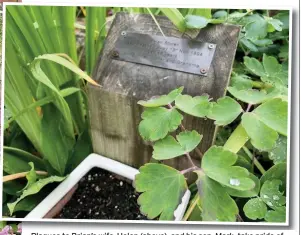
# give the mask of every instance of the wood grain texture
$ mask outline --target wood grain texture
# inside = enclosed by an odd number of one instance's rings
[[[113,21],[92,78],[100,84],[103,88],[88,86],[89,111],[91,122],[91,130],[94,152],[130,165],[136,167],[150,161],[152,151],[152,147],[143,141],[138,132],[138,125],[141,120],[142,107],[138,106],[136,101],[149,99],[154,96],[166,94],[172,90],[181,86],[185,87],[183,94],[188,94],[193,96],[207,94],[215,100],[225,95],[236,50],[240,27],[232,25],[210,25],[201,31],[191,30],[184,34],[180,33],[166,17],[160,16],[157,20],[166,36],[189,38],[195,38],[201,41],[217,44],[214,58],[207,77],[145,65],[115,60],[110,57],[116,41],[122,31],[143,33],[155,35],[162,35],[150,15],[118,13]],[[204,136],[199,148],[203,153],[211,146],[215,137],[216,128],[211,120],[185,116],[183,124],[188,130],[194,129]],[[166,162],[181,170],[190,165],[184,157]],[[192,157],[196,160],[200,158],[193,152]]]

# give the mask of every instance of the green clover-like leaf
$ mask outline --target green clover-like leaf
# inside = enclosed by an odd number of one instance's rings
[[[173,136],[168,136],[165,138],[156,142],[154,145],[153,158],[157,160],[164,160],[174,158],[190,152],[196,148],[200,142],[202,138],[202,136],[195,131],[185,131],[176,136],[176,140]]]
[[[263,123],[256,114],[252,113],[244,113],[242,117],[242,125],[250,138],[251,138],[251,142],[254,147],[262,151],[267,151],[273,148],[277,139],[278,139],[278,133]]]
[[[186,27],[189,29],[200,29],[206,27],[210,21],[210,20],[203,16],[191,15],[186,15],[185,17]]]
[[[209,118],[215,120],[215,125],[223,126],[229,124],[236,119],[238,115],[242,112],[242,109],[238,102],[237,102],[233,99],[229,97],[225,97],[218,99],[217,102],[214,102],[207,116]]]
[[[283,195],[284,192],[280,192],[279,186],[280,187],[283,181],[279,180],[273,179],[275,180],[268,180],[263,183],[260,193],[260,196],[265,203],[271,208],[275,209],[276,207],[280,207],[286,204],[286,197],[284,196]]]
[[[261,186],[259,178],[254,175],[250,173],[250,178],[254,181],[255,185],[255,187],[249,190],[243,191],[232,188],[226,187],[226,189],[229,195],[237,197],[246,198],[253,197],[257,196],[260,190],[260,186]]]
[[[237,160],[237,155],[230,151],[223,149],[222,147],[212,146],[204,155],[202,161],[201,167],[207,176],[224,185],[234,189],[242,191],[246,190],[250,190],[255,187],[255,183],[250,177],[248,170],[242,167],[237,166],[233,166]]]
[[[172,91],[167,95],[165,95],[151,99],[147,101],[138,101],[138,105],[139,104],[145,107],[155,107],[164,106],[172,103],[181,92],[183,91],[184,87],[180,87]]]
[[[283,135],[287,136],[288,110],[288,102],[283,100],[279,98],[275,98],[275,99],[270,100],[262,104],[253,111],[264,124],[269,127]]]
[[[278,164],[282,162],[285,162],[287,157],[287,137],[280,135],[276,142],[276,144],[272,150],[268,153],[270,159],[273,160],[274,164]]]
[[[259,104],[276,97],[280,95],[281,93],[278,89],[274,88],[269,89],[265,90],[265,89],[260,90],[254,89],[239,89],[236,87],[227,87],[228,91],[237,99],[242,101],[246,103],[253,104]]]
[[[169,109],[162,107],[156,107],[152,108],[146,108],[144,112],[142,114],[142,120],[139,125],[139,132],[142,137],[146,140],[155,141],[164,138],[168,133],[173,131],[176,130],[181,123],[183,117],[175,108],[171,109]]]
[[[243,210],[246,216],[251,219],[253,220],[262,219],[265,217],[267,211],[267,207],[265,203],[263,202],[261,198],[252,198],[244,205]]]
[[[178,171],[166,165],[153,163],[148,163],[139,169],[140,173],[136,175],[134,184],[137,192],[143,193],[138,197],[138,203],[140,206],[140,211],[144,214],[150,219],[153,219],[159,216],[160,220],[174,220],[174,212],[177,207],[181,201],[182,198],[187,189],[187,184],[184,176]]]
[[[246,38],[249,39],[253,40],[256,39],[261,39],[266,37],[267,36],[268,24],[266,20],[261,16],[258,14],[254,14],[247,17],[246,16],[248,23],[244,26]]]
[[[266,74],[266,73],[262,64],[262,63],[257,60],[257,59],[245,56],[244,59],[244,63],[247,69],[252,73],[260,77],[265,76]]]
[[[197,96],[192,98],[191,96],[187,95],[180,95],[176,98],[175,103],[176,107],[182,111],[193,116],[200,117],[205,117],[208,113],[211,107],[210,100],[209,102],[208,96]]]
[[[275,210],[269,210],[266,214],[264,219],[266,220],[264,221],[271,222],[275,222],[279,223],[286,222],[286,208],[284,205],[283,207],[275,208]]]
[[[260,179],[262,185],[265,181],[269,180],[273,180],[275,179],[280,180],[282,181],[282,185],[281,190],[284,190],[286,186],[286,174],[287,164],[285,163],[280,163],[278,164],[273,166],[264,173]]]
[[[228,194],[223,186],[217,182],[211,179],[203,173],[199,171],[195,171],[198,175],[198,179],[196,183],[197,184],[201,207],[202,212],[201,216],[203,221],[225,221],[232,222],[236,221],[236,215],[239,213],[238,208],[234,200]]]

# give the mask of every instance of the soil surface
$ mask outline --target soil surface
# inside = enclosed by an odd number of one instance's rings
[[[120,177],[99,168],[94,168],[84,177],[83,177],[79,183],[78,188],[70,200],[65,206],[56,218],[65,219],[108,219],[112,220],[116,219],[121,220],[148,220],[145,216],[140,213],[137,201],[139,194],[135,192],[135,190],[131,184],[123,180],[119,179]]]

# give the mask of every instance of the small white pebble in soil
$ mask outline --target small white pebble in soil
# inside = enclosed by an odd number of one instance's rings
[[[119,206],[115,206],[115,209],[119,208],[117,207]]]
[[[95,215],[99,215],[99,212],[96,212]]]
[[[96,184],[92,184],[91,187],[94,187],[95,185]]]
[[[120,186],[123,186],[123,182],[121,180],[120,182]]]
[[[84,202],[80,202],[81,206],[83,203]]]
[[[137,196],[134,195],[131,197],[135,198]]]
[[[90,208],[88,214],[90,215],[92,211]]]
[[[98,192],[102,189],[98,186],[96,186],[95,189],[96,192]]]

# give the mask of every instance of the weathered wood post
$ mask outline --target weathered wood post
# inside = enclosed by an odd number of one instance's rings
[[[108,33],[107,39],[98,61],[93,77],[102,87],[88,86],[89,111],[91,124],[91,130],[94,152],[138,168],[150,160],[152,153],[152,147],[144,142],[138,132],[138,125],[141,119],[142,108],[138,105],[136,101],[149,99],[154,96],[166,94],[172,90],[181,86],[185,88],[183,93],[193,96],[207,94],[215,100],[225,95],[236,50],[240,28],[238,26],[221,24],[217,25],[210,25],[199,31],[194,30],[181,33],[175,27],[166,17],[160,16],[156,17],[166,37],[162,36],[157,26],[150,15],[117,13]],[[185,116],[183,124],[188,130],[194,129],[204,136],[199,148],[204,153],[212,144],[216,131],[213,121],[189,116]],[[185,158],[170,160],[168,163],[179,169],[187,167]],[[193,154],[194,159],[199,159],[197,155]]]

